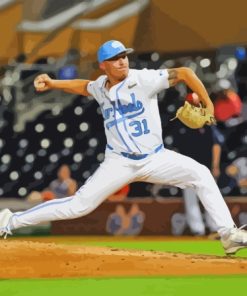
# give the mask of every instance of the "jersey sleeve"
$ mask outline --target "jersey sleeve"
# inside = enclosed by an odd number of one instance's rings
[[[105,80],[105,76],[102,75],[97,79],[94,81],[90,81],[87,86],[87,90],[91,95],[91,96],[95,98],[98,103],[100,104],[102,100],[102,86]]]
[[[146,88],[149,97],[151,97],[156,94],[165,89],[169,88],[168,73],[167,69],[152,70],[147,69],[143,69],[140,73],[140,80],[143,87]]]
[[[95,98],[96,98],[96,92],[95,85],[95,81],[90,81],[87,86],[87,90],[91,95],[92,96]]]

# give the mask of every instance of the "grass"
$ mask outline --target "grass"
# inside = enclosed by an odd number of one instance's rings
[[[181,242],[176,241],[166,242],[168,241],[162,242],[152,242],[148,241],[138,242],[132,243],[134,242],[119,242],[113,241],[111,242],[89,242],[84,244],[88,245],[101,246],[105,246],[119,248],[132,249],[151,250],[158,251],[173,252],[201,254],[216,255],[222,256],[225,255],[220,243],[216,241],[179,241]],[[247,252],[246,255],[247,258]]]
[[[233,296],[238,292],[240,292],[242,296],[246,294],[247,282],[247,276],[207,276],[201,277],[197,276],[195,277],[160,277],[138,278],[88,279],[64,279],[20,280],[8,280],[0,281],[1,295],[16,296],[39,296],[50,295],[54,296],[73,295],[87,295],[128,296],[156,296],[160,295],[165,296],[198,295],[202,296],[215,295]]]
[[[116,248],[130,249],[149,250],[169,252],[175,252],[193,254],[215,255],[218,256],[225,256],[225,254],[220,241],[215,241],[204,239],[198,239],[178,240],[175,238],[173,238],[169,241],[160,239],[156,241],[152,239],[153,240],[134,240],[129,240],[129,238],[125,240],[122,238],[119,240],[116,238],[109,240],[109,238],[105,238],[100,237],[98,241],[94,239],[90,239],[81,241],[67,241],[62,243],[81,245],[94,246],[104,246]],[[239,257],[247,257],[247,249],[245,249],[240,251],[234,256]]]

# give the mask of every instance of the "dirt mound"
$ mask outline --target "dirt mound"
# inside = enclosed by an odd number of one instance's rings
[[[45,243],[26,241],[0,241],[0,278],[45,278],[90,277],[113,276],[129,276],[180,275],[233,274],[247,274],[247,260],[243,258],[222,257],[199,255],[192,255],[176,253],[168,253],[152,251],[139,251],[108,248],[59,245],[52,243]]]

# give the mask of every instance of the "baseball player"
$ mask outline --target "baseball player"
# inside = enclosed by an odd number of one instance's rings
[[[77,79],[73,80],[55,80],[44,74],[39,75],[34,81],[35,90],[42,92],[51,89],[58,89],[85,96],[93,96],[98,102],[102,112],[107,142],[104,161],[96,171],[76,193],[75,195],[56,200],[49,201],[22,212],[13,213],[7,209],[3,210],[0,215],[0,234],[6,236],[13,230],[24,226],[37,224],[41,222],[76,218],[86,215],[94,210],[110,195],[115,192],[126,184],[137,181],[156,183],[176,186],[182,188],[193,188],[216,224],[226,254],[233,254],[241,248],[247,247],[247,232],[241,228],[236,227],[226,204],[210,172],[205,166],[186,156],[166,149],[163,145],[161,123],[157,100],[157,93],[164,89],[174,86],[180,82],[184,82],[192,91],[196,93],[209,112],[213,115],[214,108],[206,90],[202,83],[191,69],[183,67],[179,68],[152,70],[145,69],[141,70],[129,69],[128,54],[134,50],[126,47],[120,41],[112,40],[103,44],[98,51],[98,60],[100,69],[106,73],[94,81]]]

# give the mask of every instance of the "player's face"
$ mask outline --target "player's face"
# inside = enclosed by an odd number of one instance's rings
[[[129,61],[127,56],[126,53],[124,53],[117,55],[117,56],[105,61],[102,64],[101,62],[100,68],[105,72],[108,77],[111,77],[119,81],[123,80],[127,77],[129,69]]]

